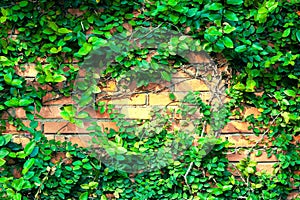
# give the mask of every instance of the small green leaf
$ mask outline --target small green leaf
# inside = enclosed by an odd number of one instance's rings
[[[226,25],[224,28],[224,33],[228,34],[229,33],[233,32],[236,28],[229,25]]]
[[[246,84],[246,92],[254,92],[255,91],[254,88],[256,86],[256,82],[252,79],[247,79]]]
[[[33,103],[35,101],[32,99],[20,99],[19,102],[19,106],[27,106]]]
[[[7,161],[1,158],[0,159],[0,166],[3,166],[6,162]]]
[[[233,48],[233,41],[228,37],[226,36],[222,38],[224,45],[228,48]]]
[[[208,5],[208,10],[213,10],[217,11],[223,9],[224,8],[222,4],[220,3],[213,3],[210,5]]]
[[[79,198],[79,200],[88,200],[88,192],[85,192],[81,194]]]
[[[10,73],[8,73],[4,75],[4,80],[7,84],[11,84],[12,80],[12,74]]]
[[[30,155],[35,147],[36,143],[33,141],[31,141],[25,146],[24,151],[27,155]]]
[[[243,0],[227,0],[227,4],[236,5],[241,5],[243,2]]]
[[[52,30],[57,31],[58,29],[58,25],[57,27],[56,23],[52,22],[49,22],[48,25]]]
[[[79,49],[78,54],[82,56],[84,56],[88,54],[92,49],[92,45],[88,44],[89,43],[84,43],[82,47]]]
[[[239,53],[242,52],[246,51],[247,49],[246,45],[242,45],[237,47],[236,46],[235,51]]]
[[[176,95],[175,97],[174,93],[170,93],[169,96],[169,97],[171,101],[175,101],[176,99]]]
[[[61,34],[66,34],[71,32],[73,31],[66,29],[68,28],[60,28],[56,31]]]
[[[300,30],[299,30],[296,32],[296,36],[299,42],[300,42]]]
[[[289,36],[291,29],[289,28],[287,29],[283,32],[282,37],[286,37]]]
[[[296,92],[294,90],[288,89],[289,90],[285,90],[284,92],[287,96],[294,97],[296,96]]]
[[[28,1],[21,1],[20,3],[19,1],[19,6],[22,7],[26,7],[28,5]]]
[[[13,86],[17,86],[21,87],[23,81],[19,79],[14,79],[13,81],[12,79],[11,85]]]
[[[237,16],[234,12],[228,11],[226,9],[224,16],[229,20],[234,21],[238,21],[238,17]]]
[[[4,102],[5,105],[9,107],[18,107],[19,105],[19,99],[15,97],[13,97],[13,98]]]
[[[61,82],[66,80],[66,77],[62,75],[55,74],[52,78],[53,78],[53,82],[57,82],[55,83]]]
[[[33,158],[31,158],[24,163],[24,167],[22,171],[23,176],[25,174],[26,174],[33,165],[35,161],[35,159]]]
[[[0,158],[2,158],[6,157],[9,153],[9,151],[5,149],[0,149]]]

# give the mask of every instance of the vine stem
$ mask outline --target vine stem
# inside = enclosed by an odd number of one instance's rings
[[[187,181],[187,177],[190,172],[191,169],[193,165],[193,162],[191,162],[186,173],[185,172],[184,178],[185,182],[188,187],[190,194],[192,194],[191,188]]]
[[[256,142],[250,149],[247,155],[248,158],[255,147],[257,145],[262,141],[264,137],[270,130],[270,128],[268,128],[262,135],[262,137],[258,140]],[[281,113],[280,113],[278,114],[277,114],[275,118],[274,118],[270,124],[271,126],[279,116]]]

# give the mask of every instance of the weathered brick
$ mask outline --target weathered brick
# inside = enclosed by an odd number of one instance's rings
[[[171,94],[168,92],[162,92],[160,93],[155,94],[151,93],[149,95],[149,105],[169,105],[167,104],[174,105],[179,105],[180,103],[175,102],[171,104],[170,103],[172,102],[169,96]],[[174,92],[173,94],[175,95],[176,99],[176,101],[182,101],[184,97],[189,93],[186,92]],[[203,102],[205,102],[209,100],[210,98],[211,97],[209,92],[204,92],[202,93],[201,94],[201,98]]]
[[[175,91],[209,91],[209,89],[206,84],[202,81],[197,79],[192,79],[184,81],[182,81],[186,79],[174,79],[173,81],[175,85]]]
[[[28,77],[36,77],[37,73],[38,73],[36,69],[35,70],[36,65],[31,63],[32,64],[27,64],[21,67],[20,66],[16,66],[15,68],[16,72],[19,76]]]
[[[261,136],[249,135],[244,135],[240,134],[242,135],[221,135],[220,138],[224,139],[222,140],[227,140],[232,144],[228,146],[231,147],[251,147],[256,144],[257,141],[261,141],[256,145],[260,146],[264,146],[267,142],[271,147],[271,143],[266,135],[263,140]]]
[[[71,104],[75,104],[75,103],[72,98],[73,97],[62,97],[58,95],[54,95],[51,93],[49,93],[44,96],[42,102],[43,100],[43,105],[56,105]]]
[[[248,128],[250,125],[249,123],[240,121],[231,121],[222,129],[222,133],[252,133],[252,130],[248,130]]]
[[[10,132],[15,132],[17,131],[15,126],[11,125],[13,124],[6,123],[6,131],[4,131],[9,133]],[[26,121],[24,120],[21,122],[23,122],[25,126],[29,127],[30,125],[30,121]],[[36,129],[39,130],[41,130],[41,122],[38,122],[38,125]]]
[[[118,90],[117,87],[116,82],[114,81],[109,81],[107,82],[105,87],[101,87],[101,90],[105,92],[114,92]]]
[[[288,195],[287,200],[291,200],[294,199],[294,200],[300,197],[300,193],[298,192],[292,192]]]
[[[29,141],[30,143],[30,138],[25,137],[21,135],[14,135],[12,139],[12,141],[18,144],[22,144],[22,145],[24,148]]]
[[[120,109],[120,113],[125,115],[125,118],[136,119],[150,119],[150,113],[152,109],[151,107],[123,107]]]
[[[253,107],[246,107],[242,114],[245,118],[250,115],[253,114],[255,117],[260,115],[261,114],[257,108]]]
[[[123,98],[122,97],[119,99],[112,99],[108,101],[109,104],[118,105],[145,105],[146,103],[146,99],[147,95],[145,94],[138,94],[131,97]]]
[[[44,133],[48,134],[49,133],[57,133],[59,130],[59,133],[64,134],[68,133],[69,134],[79,134],[88,133],[91,131],[86,130],[87,128],[90,124],[89,122],[85,122],[83,128],[78,127],[74,124],[73,124],[66,122],[44,122]],[[117,130],[116,124],[113,122],[98,122],[98,125],[102,127],[110,129],[111,128]]]

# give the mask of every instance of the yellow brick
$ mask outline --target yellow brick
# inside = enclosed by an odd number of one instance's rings
[[[175,86],[175,91],[209,91],[209,89],[206,84],[202,81],[201,80],[193,79],[187,80],[185,81],[178,79],[179,80],[174,80]],[[178,81],[182,81],[184,82],[178,82]]]
[[[169,97],[169,94],[171,93],[165,92],[160,92],[162,93],[154,94],[149,94],[149,105],[169,105],[167,104],[174,105],[179,105],[179,103],[178,102],[170,103],[172,102]],[[175,96],[177,101],[182,101],[184,97],[189,93],[187,92],[175,92],[173,93]],[[209,92],[202,92],[201,94],[201,98],[203,102],[205,102],[209,100],[210,98],[211,97]]]
[[[150,119],[150,111],[153,109],[150,107],[125,107],[121,108],[121,109],[120,113],[125,115],[126,118],[135,119]]]
[[[117,105],[145,105],[146,103],[146,96],[147,98],[146,94],[140,94],[136,95],[132,97],[117,99],[113,99],[107,102],[110,104]]]

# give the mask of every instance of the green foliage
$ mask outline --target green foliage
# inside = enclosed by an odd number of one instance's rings
[[[90,0],[78,1],[11,1],[3,0],[0,4],[1,9],[0,18],[0,116],[7,114],[9,118],[0,120],[0,199],[114,199],[237,199],[242,196],[251,199],[285,199],[292,188],[291,179],[295,187],[299,188],[300,177],[293,172],[299,169],[299,144],[293,140],[300,133],[300,95],[300,62],[299,45],[300,39],[299,0],[284,1],[266,0],[262,1],[240,0],[213,1],[203,0],[134,1],[119,0],[113,1],[94,1]],[[27,63],[35,63],[38,73],[33,83],[53,88],[53,92],[62,96],[70,96],[72,92],[72,82],[77,75],[78,69],[72,62],[73,58],[82,61],[95,47],[105,46],[109,38],[124,31],[124,23],[133,28],[140,27],[159,26],[187,34],[197,40],[206,51],[212,53],[222,53],[227,59],[233,72],[228,94],[231,98],[228,107],[238,110],[236,115],[247,105],[255,106],[262,111],[260,116],[248,116],[245,120],[251,123],[251,129],[258,135],[266,136],[272,143],[272,148],[266,144],[264,148],[269,156],[274,155],[280,160],[275,166],[274,176],[256,171],[256,163],[248,158],[240,161],[237,167],[242,178],[235,177],[228,171],[229,163],[224,153],[228,151],[228,143],[217,140],[216,144],[205,158],[201,146],[207,143],[206,138],[200,138],[197,146],[193,146],[185,151],[177,161],[156,171],[131,174],[116,171],[101,163],[85,149],[79,148],[70,144],[46,140],[42,132],[36,130],[37,124],[35,112],[42,108],[42,99],[48,91],[28,83],[19,73]],[[125,73],[130,73],[134,65],[136,72],[140,72],[148,53],[148,49],[135,49],[115,58],[117,64],[106,69],[106,75],[116,79]],[[32,135],[30,142],[23,148],[11,141],[12,135],[3,134],[7,122],[16,126],[18,131],[26,131]],[[184,62],[170,52],[159,52],[153,60],[171,68],[164,68],[158,76],[169,82],[169,73],[174,69],[167,64],[171,60],[179,65]],[[109,133],[118,145],[127,144],[136,151],[140,151],[135,140],[121,131]],[[82,127],[81,120],[76,119],[72,106],[67,106],[62,109],[62,117]],[[30,127],[26,127],[19,118],[14,117],[13,110],[21,106],[26,112],[27,120],[31,120]],[[99,87],[90,87],[85,98],[81,98],[80,106],[86,105],[93,100],[89,98],[91,94],[99,93]],[[102,114],[108,109],[111,113],[113,109],[101,103],[96,106]],[[190,47],[173,39],[173,45],[183,49]],[[139,86],[146,86],[152,80],[140,81]],[[157,138],[153,136],[148,145],[154,145]],[[166,140],[168,134],[162,134],[159,139]],[[72,9],[78,9],[80,13],[72,14]],[[79,116],[84,119],[88,115],[83,112]],[[90,85],[80,85],[82,91]],[[263,90],[261,97],[255,94]],[[211,112],[206,107],[206,113]],[[260,147],[254,146],[252,150]],[[190,170],[185,178],[190,165]]]

